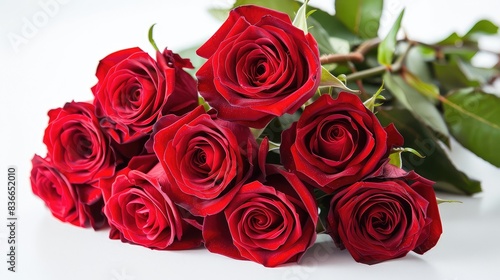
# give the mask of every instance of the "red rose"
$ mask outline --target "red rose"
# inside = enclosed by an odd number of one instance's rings
[[[150,133],[154,124],[163,114],[183,114],[193,109],[198,105],[196,82],[182,67],[193,68],[189,60],[183,59],[178,55],[167,49],[162,53],[157,52],[157,62],[147,53],[138,48],[130,48],[113,53],[101,60],[97,68],[96,76],[99,82],[92,88],[95,98],[96,111],[99,118],[102,118],[101,124],[108,134],[119,144],[129,143],[144,137]]]
[[[201,106],[182,117],[178,117],[171,115],[161,119],[155,129],[153,149],[155,153],[163,166],[171,184],[167,191],[168,195],[178,204],[188,210],[195,215],[204,216],[219,212],[229,203],[243,183],[252,176],[257,155],[257,144],[248,127],[242,126],[234,123],[212,118]]]
[[[311,34],[305,35],[303,31],[293,26],[288,16],[279,12],[256,6],[241,6],[231,11],[228,18],[217,32],[203,45],[197,50],[197,54],[209,60],[196,73],[199,83],[198,88],[200,93],[210,105],[218,111],[218,117],[252,127],[263,128],[274,116],[280,116],[286,113],[293,113],[313,95],[319,86],[321,69],[317,44]]]
[[[357,96],[347,93],[341,93],[336,100],[328,95],[323,95],[311,105],[307,106],[297,122],[293,123],[291,127],[282,133],[282,141],[280,149],[282,163],[287,168],[297,173],[300,178],[327,193],[331,193],[343,186],[351,184],[369,176],[381,170],[388,157],[391,147],[403,144],[403,139],[392,124],[384,129],[374,114],[368,110]]]
[[[134,157],[128,167],[123,170],[112,180],[101,181],[101,187],[105,196],[105,203],[104,211],[112,228],[110,238],[119,238],[124,242],[141,245],[153,249],[166,249],[171,250],[188,249],[200,246],[202,241],[200,225],[184,210],[177,207],[165,193],[164,189],[169,188],[169,182],[161,166],[154,155]]]
[[[371,264],[405,256],[410,250],[422,254],[435,246],[442,232],[442,228],[436,198],[431,181],[418,177],[414,183],[409,185],[405,178],[380,180],[355,183],[334,195],[331,201],[327,219],[327,229],[335,242],[341,249],[347,249],[356,261]]]
[[[314,243],[316,236],[316,227],[318,212],[315,200],[311,193],[295,175],[275,166],[268,165],[266,181],[262,183],[257,180],[244,185],[238,192],[224,210],[218,214],[205,217],[203,228],[203,235],[207,249],[212,252],[238,259],[248,259],[262,264],[269,267],[273,267],[285,263],[298,261],[305,251]]]
[[[101,191],[93,186],[88,184],[76,185],[71,184],[66,177],[57,170],[49,159],[44,159],[37,155],[32,158],[32,167],[30,179],[33,193],[42,199],[51,212],[53,216],[64,222],[68,222],[77,226],[84,227],[91,226],[95,229],[101,228],[106,225],[106,220],[102,212],[103,203]]]
[[[108,137],[104,135],[100,128],[98,120],[94,114],[94,105],[83,102],[73,102],[65,104],[63,108],[51,109],[48,114],[50,119],[44,135],[43,141],[47,147],[48,152],[48,156],[51,160],[52,164],[59,172],[63,173],[71,184],[85,184],[92,183],[98,179],[113,176],[115,169],[115,159],[113,150],[110,147]]]

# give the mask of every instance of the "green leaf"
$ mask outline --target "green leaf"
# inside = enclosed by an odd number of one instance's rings
[[[383,0],[336,0],[335,5],[336,17],[353,33],[365,39],[377,37],[379,26],[379,21],[382,14],[383,4]]]
[[[150,43],[156,51],[160,51],[159,50],[154,40],[153,35],[153,31],[154,27],[156,24],[156,23],[152,25],[151,26],[149,29],[148,34],[148,38]]]
[[[467,76],[465,68],[464,70],[464,65],[460,63],[460,59],[454,55],[448,63],[433,62],[433,66],[435,75],[438,80],[443,88],[447,90],[453,90],[458,88],[471,87],[477,87],[481,84],[473,77]]]
[[[269,151],[275,151],[280,149],[280,143],[272,142],[273,141],[268,141],[269,147]]]
[[[346,54],[350,52],[350,45],[348,41],[344,39],[334,37],[330,37],[329,40],[330,44],[332,47],[334,52],[332,53],[342,54]]]
[[[416,150],[412,148],[406,147],[400,147],[398,148],[393,148],[391,152],[394,153],[399,153],[408,152],[420,158],[424,158],[426,157]]]
[[[433,84],[424,82],[420,78],[408,71],[403,71],[401,75],[406,83],[410,86],[415,89],[422,94],[430,99],[432,101],[436,101],[432,103],[437,104],[440,96],[439,89],[438,87]]]
[[[378,100],[385,100],[386,98],[382,95],[381,94],[384,89],[384,83],[382,83],[382,84],[375,94],[374,94],[368,99],[364,101],[364,105],[371,111],[373,112],[375,111],[375,107],[382,105],[381,103],[377,103]]]
[[[500,98],[494,95],[470,90],[460,90],[449,95],[443,100],[444,116],[452,135],[466,148],[485,160],[500,168],[500,153],[496,152],[500,141]]]
[[[467,78],[471,80],[476,81],[482,84],[486,83],[491,79],[496,76],[500,76],[500,72],[498,69],[494,68],[486,68],[476,67],[471,64],[471,63],[460,60],[456,61],[460,67],[460,68]]]
[[[205,100],[203,97],[199,96],[198,97],[198,104],[203,106],[205,110],[205,111],[209,111],[211,107],[210,106]]]
[[[384,80],[388,88],[396,98],[404,107],[412,112],[414,116],[434,130],[440,137],[443,141],[448,142],[449,132],[441,114],[433,103],[434,100],[427,98],[414,88],[407,83],[400,75],[386,72],[384,75]]]
[[[354,93],[358,93],[360,91],[348,88],[342,81],[329,72],[326,68],[322,66],[322,71],[321,76],[320,87],[333,87],[342,89],[342,90]]]
[[[484,19],[477,22],[463,37],[465,40],[470,39],[476,39],[475,36],[480,35],[492,35],[498,33],[499,27],[490,21],[488,20],[484,20]]]
[[[301,110],[299,110],[293,114],[285,114],[282,116],[274,118],[266,127],[261,133],[260,138],[267,137],[270,142],[281,143],[281,135],[282,131],[288,129],[292,123],[298,121],[301,114]]]
[[[294,17],[297,11],[300,7],[300,3],[299,3],[294,0],[281,0],[277,1],[261,0],[237,0],[233,6],[233,8],[244,5],[255,5],[264,7],[278,11],[284,12],[284,13],[288,14],[291,19]]]
[[[402,164],[401,152],[396,152],[398,153],[391,153],[389,156],[389,163],[393,165],[399,167],[397,168],[401,168],[403,167]]]
[[[262,128],[250,128],[250,130],[255,139],[258,139],[263,133],[266,129],[266,127]]]
[[[298,10],[292,23],[294,26],[302,30],[303,30],[304,34],[308,34],[308,30],[307,19],[306,11],[308,0],[305,0]]]
[[[356,45],[360,44],[363,40],[358,36],[346,28],[344,24],[342,24],[338,18],[322,10],[312,6],[308,4],[308,9],[316,11],[308,17],[312,18],[321,24],[330,37],[335,37],[347,41],[351,45]]]
[[[389,156],[390,161],[388,162],[400,168],[402,168],[402,158],[401,156],[403,152],[409,152],[419,157],[420,158],[425,158],[425,156],[421,155],[419,152],[412,148],[407,147],[403,148],[393,148]]]
[[[394,123],[398,130],[403,136],[405,140],[405,146],[410,147],[420,152],[426,158],[421,158],[411,153],[405,153],[402,155],[404,167],[409,170],[414,170],[419,174],[427,178],[436,182],[435,189],[454,193],[471,195],[481,191],[481,186],[479,182],[471,179],[465,174],[456,168],[430,129],[417,119],[413,115],[409,110],[393,108],[389,110],[379,110],[377,116],[384,126]]]
[[[413,73],[420,78],[423,82],[430,83],[434,83],[430,70],[431,70],[428,61],[435,60],[435,50],[420,46],[415,46],[410,49],[407,55],[405,61],[405,65],[409,72]]]
[[[460,46],[464,45],[473,46],[477,47],[477,41],[479,36],[484,35],[490,35],[497,34],[499,29],[497,25],[488,20],[483,20],[478,21],[464,36],[461,36],[455,32],[451,34],[446,38],[437,43],[438,45],[445,46]]]
[[[310,17],[307,18],[307,25],[310,26],[309,31],[313,36],[318,44],[319,49],[321,54],[326,54],[337,53],[331,45],[329,35],[320,23],[310,16]]]
[[[449,45],[454,45],[461,44],[462,40],[462,37],[460,36],[455,32],[454,32],[448,36],[448,37],[437,43],[437,45],[442,45],[440,46]]]
[[[378,50],[378,60],[380,64],[388,66],[392,64],[394,53],[396,49],[397,38],[397,34],[400,28],[401,23],[404,13],[404,8],[399,15],[391,29],[387,35],[382,41],[379,45]]]

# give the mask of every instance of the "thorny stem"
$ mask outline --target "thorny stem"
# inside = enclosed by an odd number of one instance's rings
[[[375,38],[362,42],[355,51],[345,54],[330,54],[320,57],[321,64],[339,63],[354,62],[359,63],[364,61],[364,56],[372,49],[377,46],[380,42],[380,38]]]
[[[444,46],[433,44],[429,44],[417,41],[414,41],[406,38],[400,41],[408,42],[408,46],[404,53],[399,57],[395,63],[388,67],[381,65],[376,67],[351,73],[346,77],[348,81],[357,81],[366,78],[379,75],[387,71],[396,72],[400,71],[404,63],[404,60],[412,46],[422,46],[435,49],[438,60],[444,58],[443,49],[450,48],[458,48],[452,45]],[[320,57],[321,64],[338,63],[348,63],[348,65],[352,65],[352,63],[359,63],[364,61],[365,57],[364,57],[370,50],[379,45],[381,39],[377,38],[374,38],[363,42],[356,50],[347,54],[331,54]],[[461,50],[465,48],[471,50],[485,52],[497,55],[500,57],[500,53],[490,50],[481,49],[476,47],[468,46],[460,46]],[[500,67],[500,58],[498,64],[494,67]]]
[[[353,73],[346,76],[347,81],[354,81],[382,74],[387,71],[393,72],[397,72],[400,71],[403,66],[404,62],[404,60],[408,54],[411,48],[414,44],[410,43],[401,56],[399,56],[397,60],[391,65],[389,67],[382,65]]]
[[[376,67],[363,70],[350,74],[346,76],[346,80],[350,81],[354,81],[367,78],[370,77],[379,75],[384,73],[385,71],[390,70],[389,68],[383,65],[381,65]]]
[[[360,53],[354,52],[350,52],[352,53],[342,54],[331,54],[325,55],[320,57],[320,60],[321,64],[340,63],[350,62],[354,62],[359,63],[364,61],[364,55]]]

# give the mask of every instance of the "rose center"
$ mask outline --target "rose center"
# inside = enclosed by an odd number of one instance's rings
[[[317,147],[316,152],[326,158],[336,161],[343,161],[349,158],[355,148],[355,143],[350,133],[346,127],[347,124],[340,120],[336,121],[326,120],[321,124],[319,134],[317,139],[316,137],[315,143],[311,143],[312,147]]]
[[[211,168],[208,163],[207,160],[207,154],[204,148],[202,147],[197,146],[192,158],[193,165],[197,172],[203,173],[207,173],[210,172]]]
[[[72,136],[72,140],[69,144],[67,148],[69,153],[68,155],[71,161],[76,161],[88,158],[92,155],[93,151],[92,146],[92,142],[88,138],[84,131],[73,132],[75,133]]]
[[[332,127],[328,130],[330,131],[329,136],[328,134],[330,140],[334,140],[343,136],[343,130],[339,129],[336,125],[335,127]]]
[[[384,231],[391,227],[389,221],[388,223],[387,215],[384,213],[378,213],[378,214],[372,217],[371,219],[371,223],[374,228],[378,230]]]
[[[92,142],[90,141],[85,137],[84,136],[81,140],[80,138],[80,145],[78,146],[80,149],[80,154],[86,157],[92,154]]]
[[[131,102],[134,102],[139,100],[140,98],[141,93],[139,89],[136,89],[130,93],[129,98]]]
[[[259,65],[257,67],[255,73],[256,71],[257,77],[259,77],[264,74],[265,74],[267,69],[266,69],[267,67],[263,64],[265,63],[259,63]]]

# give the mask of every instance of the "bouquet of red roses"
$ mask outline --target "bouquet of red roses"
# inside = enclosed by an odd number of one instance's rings
[[[356,261],[370,264],[404,256],[411,251],[422,254],[436,245],[442,231],[433,182],[401,168],[400,153],[415,150],[402,148],[404,139],[393,124],[383,127],[374,112],[381,99],[380,91],[364,101],[322,66],[317,40],[307,29],[305,3],[298,11],[293,23],[286,14],[258,6],[243,6],[233,9],[218,31],[196,51],[206,62],[196,71],[196,80],[184,70],[193,67],[190,61],[167,49],[160,51],[152,39],[152,28],[150,39],[156,51],[156,59],[137,47],[113,52],[100,61],[96,73],[98,83],[91,88],[95,98],[90,102],[71,102],[49,112],[49,121],[43,140],[48,149],[45,158],[35,155],[32,161],[31,183],[34,194],[41,198],[56,218],[80,227],[109,228],[110,238],[159,250],[179,250],[205,246],[209,251],[238,259],[247,259],[269,266],[295,262],[315,243],[317,233],[328,233],[339,248],[348,250]]]

